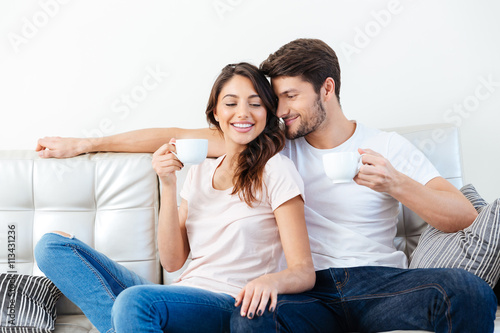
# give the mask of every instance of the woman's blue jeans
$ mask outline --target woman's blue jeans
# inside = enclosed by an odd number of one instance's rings
[[[256,316],[251,320],[240,316],[238,309],[233,313],[231,320],[231,332],[382,332],[396,330],[423,330],[435,332],[486,333],[493,332],[497,301],[491,287],[477,276],[460,269],[401,269],[382,267],[356,267],[354,268],[333,268],[316,272],[316,286],[309,292],[293,295],[280,295],[274,312],[267,311],[261,316]]]
[[[70,300],[78,306],[100,332],[229,332],[229,321],[234,308],[234,298],[226,294],[210,292],[202,289],[177,286],[156,285],[134,273],[75,238],[70,238],[54,233],[48,233],[43,236],[35,248],[35,256],[39,267]]]

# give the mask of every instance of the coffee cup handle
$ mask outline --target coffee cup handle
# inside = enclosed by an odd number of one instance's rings
[[[363,167],[362,157],[366,154],[361,154],[358,158],[358,163],[356,172],[356,176],[359,172],[362,165]]]
[[[177,154],[178,153],[176,153],[172,151],[169,152],[172,153],[184,166],[184,164],[180,159]],[[171,145],[176,146],[175,143],[176,142],[172,143],[171,144]]]

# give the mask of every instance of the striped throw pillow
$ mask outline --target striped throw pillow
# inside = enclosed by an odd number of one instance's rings
[[[10,274],[0,274],[0,333],[11,333],[24,332],[28,333],[49,332],[53,331],[56,317],[56,303],[59,298],[61,293],[49,279],[45,277],[37,276]]]
[[[468,227],[463,230],[453,233],[445,233],[429,225],[420,237],[417,247],[410,257],[410,268],[462,268],[480,277],[493,288],[499,279],[500,273],[500,198],[489,204],[482,199],[473,186],[470,184],[463,187],[461,191],[469,200],[478,212],[476,220]]]

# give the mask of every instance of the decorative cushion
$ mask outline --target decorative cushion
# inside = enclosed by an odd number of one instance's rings
[[[45,277],[25,275],[9,274],[0,274],[0,332],[11,333],[20,332],[27,333],[50,332],[54,330],[54,325],[56,317],[56,303],[59,298],[61,293],[49,279]]]
[[[410,259],[410,268],[462,268],[478,276],[484,280],[493,288],[497,282],[500,274],[500,198],[489,205],[482,199],[473,186],[470,184],[462,187],[461,191],[473,205],[479,214],[476,219],[469,227],[455,233],[445,233],[429,225],[420,237],[418,244]]]

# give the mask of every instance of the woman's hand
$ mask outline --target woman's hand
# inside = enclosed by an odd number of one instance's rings
[[[176,177],[175,172],[182,169],[183,165],[172,152],[176,152],[175,143],[175,139],[171,139],[169,143],[162,146],[153,154],[152,165],[154,169],[158,175],[163,185],[169,185],[176,184]]]
[[[273,312],[276,307],[278,291],[278,284],[272,276],[273,275],[264,275],[248,283],[239,293],[236,298],[235,306],[239,306],[241,303],[241,309],[240,313],[242,317],[246,316],[251,320],[256,313],[259,316],[263,314],[270,300],[269,311]]]

